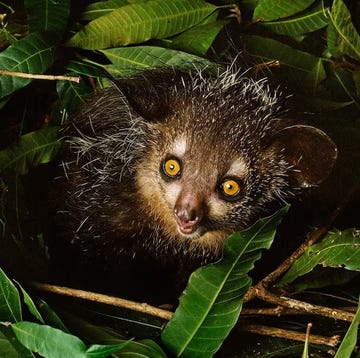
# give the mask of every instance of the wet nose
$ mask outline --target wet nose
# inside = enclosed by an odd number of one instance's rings
[[[181,232],[188,234],[194,232],[199,224],[203,217],[203,199],[198,195],[194,195],[190,193],[181,193],[176,202],[174,209],[174,215],[179,228]]]

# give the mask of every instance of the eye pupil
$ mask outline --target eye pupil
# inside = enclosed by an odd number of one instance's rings
[[[221,185],[222,193],[229,197],[233,197],[237,195],[238,194],[240,190],[240,186],[237,181],[236,181],[232,179],[225,179]]]
[[[181,166],[180,162],[176,159],[169,159],[165,161],[162,168],[165,175],[166,175],[169,177],[174,178],[179,176],[181,171]]]

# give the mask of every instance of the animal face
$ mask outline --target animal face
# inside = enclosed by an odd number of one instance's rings
[[[326,134],[316,128],[298,124],[284,112],[282,97],[277,91],[271,91],[265,80],[255,81],[229,69],[223,73],[213,74],[196,71],[156,70],[136,76],[119,80],[118,87],[109,88],[82,109],[67,128],[68,146],[64,153],[67,175],[70,179],[66,187],[66,211],[72,221],[69,227],[80,246],[88,247],[90,242],[95,247],[107,246],[111,252],[135,252],[139,247],[160,257],[170,254],[207,260],[219,256],[224,239],[234,231],[247,227],[273,199],[285,200],[296,193],[299,188],[317,185],[328,176],[336,159],[336,146]]]
[[[232,232],[246,226],[264,203],[274,198],[287,188],[286,179],[287,163],[273,153],[270,154],[264,151],[258,138],[252,139],[250,144],[243,130],[237,130],[238,124],[224,126],[220,121],[211,121],[203,116],[194,116],[191,105],[164,121],[149,124],[150,139],[146,151],[146,158],[138,161],[136,173],[136,183],[148,214],[153,218],[154,226],[159,228],[166,237],[183,242],[192,242],[197,245],[204,245],[218,248],[226,237]],[[270,159],[277,162],[277,169],[272,171],[266,166]],[[252,157],[247,156],[247,148],[252,145]]]

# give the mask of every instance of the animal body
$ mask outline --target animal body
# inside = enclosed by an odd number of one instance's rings
[[[127,79],[118,79],[114,85],[91,98],[69,122],[64,130],[65,144],[62,154],[64,172],[57,188],[57,194],[64,200],[57,215],[58,231],[78,257],[120,263],[124,258],[151,257],[164,263],[171,262],[191,268],[216,260],[221,256],[223,242],[232,232],[244,228],[257,218],[267,205],[274,200],[285,201],[301,188],[319,184],[329,174],[336,158],[336,146],[326,134],[313,127],[295,123],[284,107],[284,98],[278,90],[271,90],[266,80],[255,80],[230,68],[216,73],[196,70],[152,70]]]

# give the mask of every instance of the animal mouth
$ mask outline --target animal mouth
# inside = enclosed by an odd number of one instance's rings
[[[191,234],[197,230],[198,228],[198,227],[194,225],[178,224],[178,228],[181,233],[186,234]]]
[[[177,225],[178,231],[182,237],[189,239],[196,239],[203,235],[205,231],[206,230],[202,227],[197,225],[188,226],[190,225],[181,225],[179,224]]]

